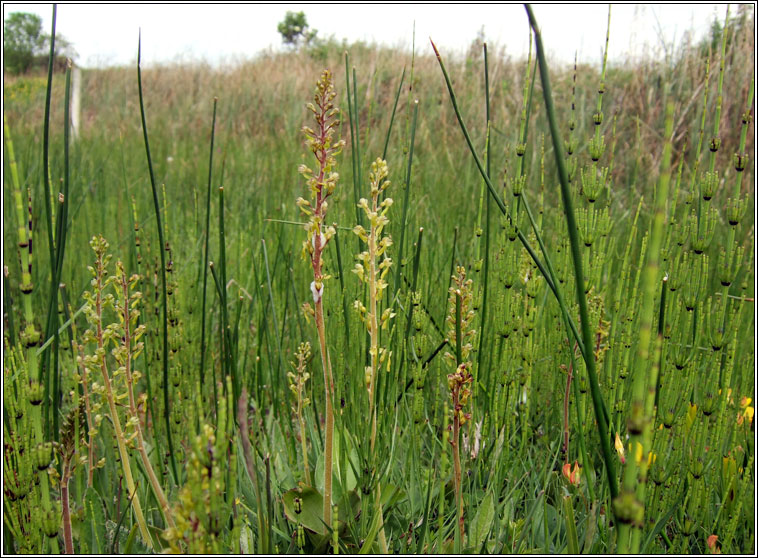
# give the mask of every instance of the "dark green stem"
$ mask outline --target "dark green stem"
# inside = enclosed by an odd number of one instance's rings
[[[205,360],[205,333],[207,289],[209,251],[210,215],[210,209],[213,163],[213,159],[215,135],[215,127],[218,99],[214,97],[213,104],[213,113],[209,157],[208,180],[207,186],[206,207],[204,254],[203,267],[203,288],[202,299],[201,322],[200,363],[200,384],[202,389],[204,382],[205,372],[204,368]]]
[[[557,125],[548,71],[540,32],[530,5],[526,4],[526,9],[535,37],[537,54],[544,97],[561,189],[561,193],[572,252],[577,300],[579,305],[580,319],[585,350],[583,353],[589,379],[595,415],[598,424],[603,458],[605,462],[611,497],[615,498],[618,493],[616,474],[608,434],[608,425],[603,409],[603,404],[597,377],[595,360],[591,350],[592,345],[592,334],[586,297],[584,290],[584,278],[580,245],[564,159],[561,154],[562,148],[559,131]]]
[[[47,321],[44,339],[48,339],[55,329],[52,319],[54,306],[57,299],[57,285],[55,281],[56,258],[53,234],[49,159],[50,111],[51,104],[56,22],[57,16],[57,5],[53,5],[52,25],[45,104],[43,132],[43,171],[44,201],[46,214],[51,281],[48,303]],[[49,381],[49,367],[45,365],[49,357],[49,352],[39,360],[45,371],[44,376],[45,396],[43,402],[43,415],[45,436],[47,436],[49,427],[48,415],[50,394]]]
[[[141,118],[147,161],[156,217],[159,240],[159,249],[161,261],[161,291],[163,325],[162,329],[163,339],[162,361],[163,365],[164,409],[164,415],[169,453],[175,481],[179,481],[171,433],[169,396],[168,359],[168,328],[165,247],[163,231],[160,214],[160,208],[150,150],[144,105],[141,75],[141,31],[138,41],[138,52],[137,69],[139,98]]]

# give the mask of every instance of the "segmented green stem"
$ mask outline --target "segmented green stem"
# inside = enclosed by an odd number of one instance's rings
[[[653,408],[657,381],[657,353],[660,349],[661,335],[653,337],[652,329],[656,294],[660,281],[659,261],[666,218],[666,208],[671,170],[671,139],[673,128],[673,103],[669,102],[666,108],[665,138],[655,201],[655,208],[647,255],[647,259],[642,278],[642,303],[638,327],[639,335],[633,380],[631,403],[627,426],[630,437],[631,453],[624,471],[621,493],[614,502],[614,511],[619,521],[618,549],[620,553],[639,553],[644,517],[645,490],[648,470],[647,456],[650,451],[654,414]]]
[[[608,432],[608,425],[597,377],[595,359],[591,349],[593,345],[592,333],[584,287],[584,275],[582,267],[582,258],[573,206],[564,159],[562,155],[560,136],[556,120],[551,88],[541,35],[532,11],[531,6],[527,4],[526,9],[534,33],[543,92],[561,188],[561,193],[572,252],[577,300],[579,307],[583,342],[585,349],[583,353],[589,379],[595,415],[598,424],[603,458],[605,462],[611,496],[615,498],[618,491],[614,464],[610,449],[610,442]]]

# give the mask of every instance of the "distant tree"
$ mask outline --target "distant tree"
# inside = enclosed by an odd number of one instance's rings
[[[317,33],[315,29],[310,29],[304,12],[295,12],[287,11],[284,20],[278,24],[278,31],[281,35],[284,43],[291,46],[296,47],[303,43],[307,45],[311,43],[315,38]]]
[[[10,14],[4,23],[4,54],[5,66],[8,71],[18,74],[26,72],[32,65],[35,55],[41,54],[45,47],[46,39],[42,31],[42,21],[40,17],[34,14],[16,12]]]
[[[46,65],[50,46],[50,36],[42,31],[42,20],[38,15],[21,12],[15,12],[10,14],[4,22],[4,42],[3,49],[5,70],[15,74],[25,73],[33,67]],[[55,48],[55,59],[73,53],[72,44],[61,35],[56,35]]]

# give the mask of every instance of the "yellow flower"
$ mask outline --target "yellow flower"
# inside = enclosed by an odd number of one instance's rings
[[[617,452],[620,458],[622,464],[625,464],[625,452],[623,444],[620,438],[618,433],[616,433],[614,445]]]
[[[647,465],[648,463],[648,469],[652,464],[656,462],[657,456],[658,455],[651,451],[648,454]]]
[[[644,454],[642,445],[639,441],[636,444],[634,456],[635,460],[635,462],[638,466],[642,463],[643,455]]]
[[[740,404],[745,410],[738,413],[737,424],[741,426],[747,419],[747,425],[751,426],[754,415],[754,407],[750,406],[751,398],[743,398],[743,403],[746,399],[748,403]]]

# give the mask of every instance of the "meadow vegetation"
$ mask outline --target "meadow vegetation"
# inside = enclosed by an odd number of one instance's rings
[[[742,8],[713,27],[712,39],[642,60],[558,66],[543,58],[537,22],[524,16],[524,32],[533,36],[528,59],[512,59],[505,48],[475,42],[466,54],[447,54],[444,36],[416,44],[415,52],[322,40],[316,47],[262,54],[229,68],[192,65],[83,70],[81,129],[69,134],[70,72],[4,78],[3,279],[4,553],[142,553],[163,551],[207,553],[755,553],[755,274],[754,13]]]

